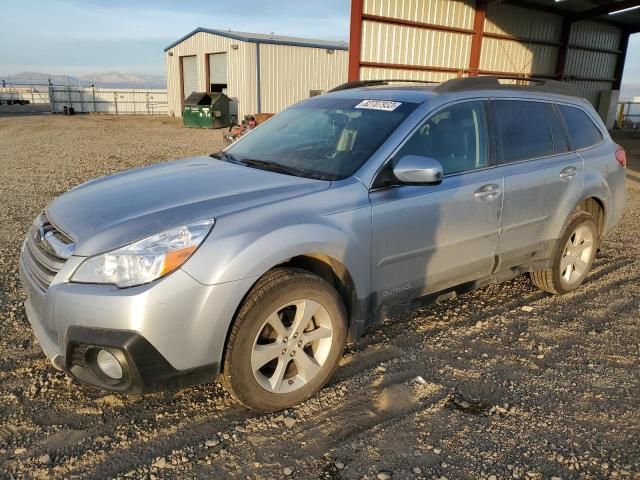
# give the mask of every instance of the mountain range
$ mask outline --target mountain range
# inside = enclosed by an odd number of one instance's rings
[[[71,76],[61,75],[51,75],[43,73],[26,71],[13,75],[4,75],[0,74],[0,81],[4,79],[7,83],[20,84],[47,84],[49,79],[56,85],[79,85],[88,86],[93,83],[96,87],[111,88],[151,88],[166,89],[166,78],[162,75],[153,75],[134,73],[126,73],[114,71],[110,72],[95,73]],[[625,100],[635,97],[640,97],[640,83],[623,83],[620,97]]]
[[[49,78],[54,85],[78,85],[87,86],[93,83],[96,87],[111,88],[166,88],[166,78],[162,75],[150,75],[134,73],[126,73],[113,71],[109,72],[94,73],[71,76],[63,75],[52,75],[43,73],[26,71],[17,74],[5,75],[0,74],[0,80],[4,80],[8,83],[17,84],[48,84]]]

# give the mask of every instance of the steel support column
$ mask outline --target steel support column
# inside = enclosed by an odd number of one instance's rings
[[[348,80],[352,81],[360,80],[361,45],[362,39],[362,26],[363,18],[364,0],[351,0],[351,17],[350,30],[349,53]]]
[[[619,48],[620,52],[617,57],[615,73],[614,72],[615,81],[613,85],[613,90],[620,90],[624,69],[630,36],[630,32],[626,31],[622,31],[621,35]]]
[[[562,81],[566,78],[566,68],[569,46],[572,25],[572,21],[566,17],[563,20],[561,32],[561,44],[558,51],[556,69],[557,78]]]
[[[478,76],[480,69],[480,61],[483,37],[485,19],[486,17],[486,0],[477,0],[474,18],[472,39],[470,53],[469,68],[470,76]]]

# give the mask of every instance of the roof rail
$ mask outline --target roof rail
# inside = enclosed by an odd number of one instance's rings
[[[396,79],[377,79],[375,80],[360,80],[347,82],[340,85],[328,91],[327,93],[334,92],[356,88],[366,87],[370,86],[387,85],[394,83],[413,83],[434,84],[438,84],[441,82],[429,81],[418,80]]]
[[[535,91],[541,93],[552,93],[577,97],[582,97],[574,85],[565,82],[535,77],[505,76],[478,76],[476,77],[469,77],[457,78],[446,81],[435,87],[433,91],[437,93],[449,93],[483,89],[499,89]],[[501,79],[510,80],[514,80],[519,83],[514,84],[503,84],[498,81]],[[527,84],[523,84],[519,82],[527,82]]]

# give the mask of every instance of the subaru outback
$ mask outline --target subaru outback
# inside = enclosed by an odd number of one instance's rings
[[[310,398],[328,381],[340,361],[345,343],[361,336],[367,327],[391,313],[416,307],[451,291],[465,291],[528,272],[535,286],[557,295],[576,290],[586,278],[598,249],[621,217],[625,201],[625,151],[614,143],[592,106],[563,83],[547,81],[515,86],[491,77],[453,79],[437,86],[387,81],[351,83],[288,108],[218,154],[164,163],[100,178],[78,186],[51,202],[35,221],[21,249],[21,279],[28,294],[25,310],[39,343],[52,364],[79,381],[116,392],[139,393],[214,381],[218,375],[229,392],[248,408],[275,412]]]

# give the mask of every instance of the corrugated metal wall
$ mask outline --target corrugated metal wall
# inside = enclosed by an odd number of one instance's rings
[[[253,44],[203,32],[199,32],[165,52],[167,71],[167,86],[169,98],[169,115],[181,117],[182,98],[181,93],[180,56],[197,55],[198,59],[198,84],[201,91],[207,91],[207,54],[227,52],[227,59],[228,85],[227,94],[238,101],[238,113],[241,119],[245,114],[255,113],[257,106],[256,75],[256,58],[255,45]],[[237,46],[237,49],[231,48],[232,44]]]
[[[529,75],[551,75],[555,74],[558,53],[558,48],[553,46],[513,41],[508,39],[485,37],[482,44],[480,63],[480,69],[493,72],[506,72]],[[528,39],[534,41],[560,42],[562,20],[559,16],[510,5],[492,4],[488,6],[484,27],[484,32]]]
[[[411,70],[396,69],[369,67],[362,67],[360,70],[361,74],[360,78],[364,80],[379,79],[383,78],[387,79],[404,80],[416,80],[434,82],[440,83],[456,77],[454,73],[434,72]]]
[[[570,48],[567,55],[566,72],[569,77],[589,77],[603,81],[572,81],[584,96],[595,105],[598,105],[600,94],[602,90],[610,90],[615,72],[618,55],[614,53],[582,50],[578,48]],[[616,27],[588,21],[582,21],[573,25],[569,41],[570,45],[599,49],[618,50],[621,39],[621,31]],[[608,79],[612,81],[604,81]]]
[[[540,40],[553,41],[559,41],[560,33],[562,25],[562,19],[557,15],[507,4],[492,3],[487,8],[487,16],[484,27],[485,33],[492,33],[515,36]]]
[[[464,69],[468,68],[471,39],[471,35],[462,35],[458,33],[429,30],[408,26],[386,24],[372,21],[363,21],[363,35],[368,41],[363,42],[361,58],[363,62],[370,62],[406,65],[420,65],[436,67]]]
[[[364,79],[388,78],[442,81],[455,76],[469,74],[476,0],[363,0],[362,11],[359,78]],[[554,78],[557,74],[563,23],[561,15],[498,2],[487,6],[479,65],[479,74],[505,74]],[[621,31],[614,26],[588,21],[573,23],[569,43],[574,47],[567,50],[565,77],[575,84],[583,95],[597,106],[601,92],[612,88],[618,54],[614,53],[621,45]],[[599,51],[589,51],[579,47],[591,48]]]
[[[346,82],[348,62],[348,52],[343,50],[330,50],[334,53],[327,53],[327,49],[267,44],[260,44],[261,86],[261,104],[263,112],[276,113],[302,99],[309,98],[311,89],[325,91]]]
[[[435,81],[443,81],[456,76],[456,70],[464,70],[468,68],[471,43],[471,36],[453,31],[441,31],[409,25],[397,25],[366,19],[362,24],[361,60],[364,64],[360,71],[360,78],[365,79],[381,78],[412,79]],[[454,29],[471,29],[473,25],[474,9],[474,1],[428,0],[363,0],[363,13],[379,17],[386,17],[427,24],[440,25]],[[444,71],[426,71],[392,68],[397,65],[436,67]],[[366,64],[386,64],[384,67]]]
[[[348,52],[341,50],[334,50],[330,55],[326,49],[269,44],[260,44],[261,84],[261,110],[265,112],[276,113],[296,102],[309,97],[310,90],[326,90],[345,82],[347,77]],[[203,91],[207,90],[206,70],[207,54],[227,52],[228,95],[238,101],[238,117],[258,112],[256,44],[232,39],[200,31],[166,52],[167,72],[167,84],[169,95],[169,115],[181,116],[180,56],[198,55],[198,86]],[[238,49],[233,49],[230,45],[237,45]]]
[[[386,0],[364,0],[364,13],[418,22],[449,26],[449,27],[472,28],[475,2],[471,0],[396,0],[392,1]]]

